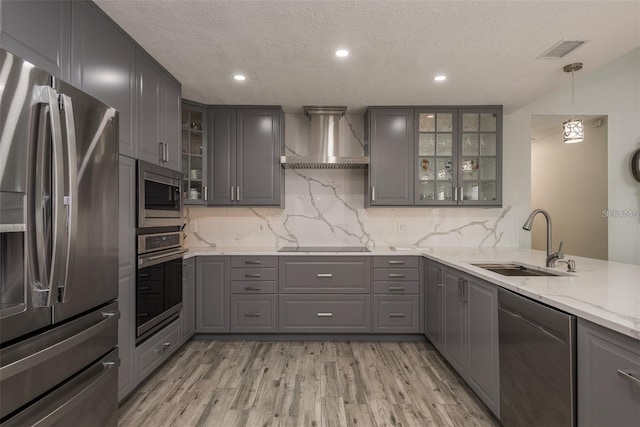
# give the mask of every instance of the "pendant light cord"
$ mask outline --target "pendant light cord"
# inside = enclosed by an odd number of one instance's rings
[[[572,69],[572,108],[572,114],[571,119],[573,122],[574,118],[574,92],[575,94],[574,85],[574,70]]]

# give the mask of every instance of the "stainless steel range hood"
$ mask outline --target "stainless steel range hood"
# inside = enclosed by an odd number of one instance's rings
[[[311,128],[309,144],[301,155],[281,156],[281,164],[283,168],[294,169],[350,169],[367,168],[370,158],[363,156],[339,156],[339,120],[345,113],[347,107],[317,107],[305,106],[304,111],[311,121]]]

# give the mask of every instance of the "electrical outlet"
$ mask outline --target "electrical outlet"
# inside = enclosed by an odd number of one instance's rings
[[[258,233],[260,233],[264,232],[265,228],[263,223],[261,222],[259,223],[258,224],[257,229]]]
[[[406,223],[398,223],[398,232],[401,233],[408,233],[408,227]]]
[[[194,233],[198,231],[197,221],[190,221],[189,224],[189,231]]]

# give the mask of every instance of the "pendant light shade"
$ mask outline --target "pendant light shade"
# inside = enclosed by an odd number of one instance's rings
[[[576,143],[584,141],[584,129],[582,120],[574,119],[574,72],[582,69],[583,63],[573,63],[566,66],[562,69],[566,72],[571,72],[572,76],[572,110],[571,119],[563,123],[563,139],[565,143]]]

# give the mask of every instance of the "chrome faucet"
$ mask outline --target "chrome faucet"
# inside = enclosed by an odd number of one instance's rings
[[[555,262],[558,260],[563,258],[565,256],[562,252],[563,242],[560,242],[559,248],[557,252],[552,252],[552,224],[550,216],[546,210],[542,209],[535,209],[529,216],[525,222],[523,226],[523,230],[531,231],[533,223],[534,217],[539,213],[541,213],[545,216],[547,225],[547,248],[546,267],[555,267]]]

